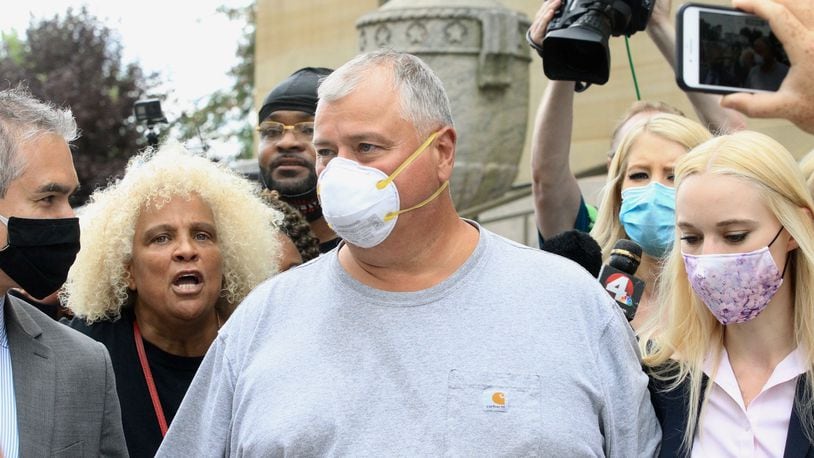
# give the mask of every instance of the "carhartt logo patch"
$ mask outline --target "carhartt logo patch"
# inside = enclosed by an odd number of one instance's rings
[[[507,411],[508,405],[506,392],[502,390],[490,388],[483,391],[483,402],[485,411],[503,412]]]

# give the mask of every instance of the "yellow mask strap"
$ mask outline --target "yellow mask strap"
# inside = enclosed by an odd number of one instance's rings
[[[407,167],[435,140],[440,133],[439,130],[428,137],[423,144],[422,144],[391,174],[388,177],[377,182],[376,186],[378,190],[382,190],[387,186]]]
[[[445,181],[442,186],[438,189],[430,196],[426,199],[419,203],[409,208],[392,212],[388,212],[384,217],[385,222],[389,221],[395,218],[399,215],[422,207],[426,205],[439,196],[449,185],[449,181]]]

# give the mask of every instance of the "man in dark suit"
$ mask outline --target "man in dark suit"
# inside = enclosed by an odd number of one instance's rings
[[[76,135],[76,124],[69,110],[60,110],[33,98],[22,89],[0,91],[0,455],[9,458],[32,456],[127,456],[115,383],[109,356],[104,346],[69,328],[54,321],[23,300],[9,295],[10,288],[21,288],[37,299],[46,297],[61,286],[79,248],[79,225],[67,200],[79,185],[68,144]]]

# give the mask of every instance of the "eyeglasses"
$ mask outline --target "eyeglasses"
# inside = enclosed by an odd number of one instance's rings
[[[302,122],[291,125],[285,125],[285,124],[273,121],[263,121],[257,128],[261,138],[276,141],[281,139],[287,130],[291,130],[296,138],[306,141],[312,141],[314,130],[314,122]]]

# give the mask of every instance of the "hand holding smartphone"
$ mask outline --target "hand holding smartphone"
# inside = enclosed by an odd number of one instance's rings
[[[772,32],[767,21],[755,16],[735,9],[697,4],[685,4],[678,10],[677,27],[677,82],[683,90],[716,93],[751,92],[771,92],[778,90],[790,67],[789,60],[782,45]]]

